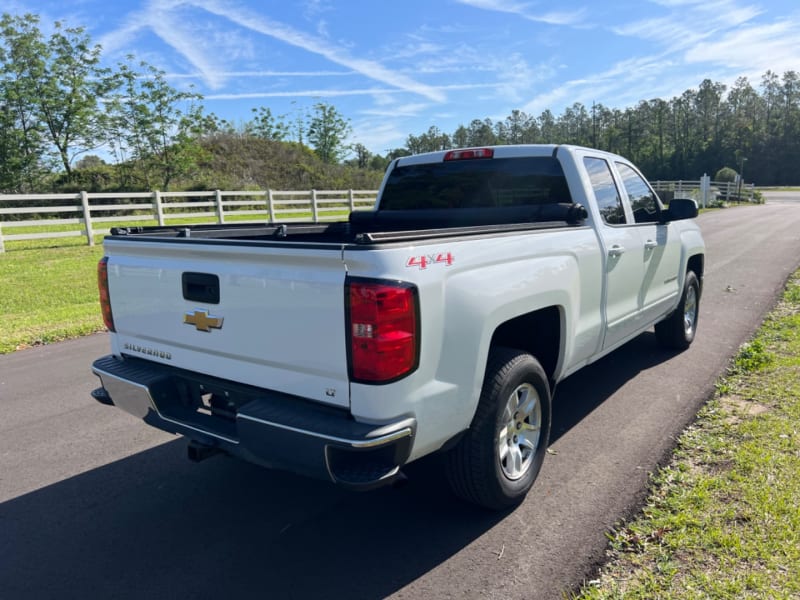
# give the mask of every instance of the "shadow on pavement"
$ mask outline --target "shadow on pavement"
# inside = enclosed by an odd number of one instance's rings
[[[327,484],[267,470],[221,457],[194,466],[185,459],[185,441],[177,440],[0,504],[0,597],[22,599],[102,597],[111,598],[376,598],[388,596],[439,566],[506,517],[470,507],[454,499],[441,481],[437,456],[408,466],[409,481],[405,486],[361,494],[347,492]],[[557,440],[637,373],[666,359],[651,336],[645,335],[560,385],[552,438]]]
[[[641,372],[663,364],[671,358],[681,356],[663,349],[658,345],[653,332],[646,332],[600,360],[585,367],[559,384],[554,398],[553,411],[553,420],[550,439],[551,444],[555,442],[579,423],[608,398]]]
[[[195,466],[185,461],[185,442],[175,441],[0,504],[0,597],[12,599],[75,598],[378,598],[391,594],[442,563],[503,518],[457,502],[437,479],[432,460],[413,466],[412,482],[403,487],[362,494],[346,492],[327,484],[262,469],[222,457]]]

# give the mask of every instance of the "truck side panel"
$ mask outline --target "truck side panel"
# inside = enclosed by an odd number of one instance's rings
[[[423,246],[402,247],[364,252],[344,251],[349,274],[371,273],[389,279],[400,279],[415,283],[420,289],[422,345],[419,370],[403,380],[384,386],[351,384],[351,411],[356,419],[368,422],[379,422],[406,415],[415,415],[418,423],[412,459],[437,449],[455,433],[468,427],[477,404],[492,336],[500,325],[522,315],[547,307],[559,307],[562,332],[552,343],[563,345],[555,351],[562,357],[554,375],[576,362],[584,362],[597,351],[602,325],[600,307],[602,281],[596,234],[590,228],[565,228],[561,230],[469,240],[450,240]],[[524,334],[534,338],[539,332],[530,331]],[[422,257],[426,257],[424,269],[421,265]]]

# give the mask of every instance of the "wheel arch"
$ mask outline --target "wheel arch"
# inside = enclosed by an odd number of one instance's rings
[[[561,307],[553,305],[514,317],[498,325],[491,338],[490,347],[502,346],[526,351],[537,359],[546,373],[552,388],[562,352],[564,319]]]
[[[700,285],[700,293],[702,296],[704,265],[704,254],[696,254],[689,257],[687,263],[687,271],[693,271],[697,277]]]

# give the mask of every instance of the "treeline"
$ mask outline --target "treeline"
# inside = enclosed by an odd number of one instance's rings
[[[116,191],[222,188],[246,189],[250,187],[286,189],[299,186],[323,188],[378,187],[382,175],[380,170],[342,164],[351,124],[332,106],[321,102],[288,120],[284,116],[274,117],[268,107],[254,108],[251,120],[234,124],[204,111],[201,94],[171,87],[164,72],[131,56],[114,68],[101,67],[101,46],[93,45],[84,28],[55,23],[52,34],[45,36],[39,28],[39,16],[3,14],[0,18],[0,192],[13,193],[78,190]],[[97,155],[111,156],[112,165]]]
[[[516,109],[504,120],[476,119],[448,134],[433,125],[424,133],[408,136],[404,147],[375,155],[361,144],[347,145],[352,124],[331,105],[322,102],[292,115],[274,115],[269,107],[253,107],[250,120],[234,124],[204,110],[200,93],[171,87],[164,72],[131,56],[113,68],[101,67],[101,50],[81,27],[72,28],[56,22],[49,37],[41,32],[37,15],[0,16],[0,193],[88,190],[98,191],[236,188],[377,188],[388,161],[398,156],[455,147],[526,143],[567,143],[596,147],[624,155],[638,164],[650,179],[696,179],[705,172],[713,176],[724,167],[745,172],[745,178],[763,185],[796,184],[800,179],[800,79],[795,71],[764,74],[757,89],[744,77],[730,87],[707,80],[671,100],[655,99],[624,109],[575,103],[558,116],[547,110],[537,117]]]
[[[651,180],[698,179],[704,172],[712,176],[725,167],[740,171],[746,167],[745,177],[762,185],[797,184],[800,180],[800,77],[797,72],[788,71],[781,77],[768,70],[757,89],[744,77],[738,79],[729,90],[723,84],[705,80],[699,86],[669,100],[658,99],[639,102],[635,107],[620,109],[597,104],[588,107],[576,102],[557,117],[548,109],[536,118],[516,109],[502,121],[475,120],[447,135],[434,126],[423,134],[408,136],[405,151],[414,153],[457,147],[526,143],[565,143],[595,147],[624,155],[638,165]]]

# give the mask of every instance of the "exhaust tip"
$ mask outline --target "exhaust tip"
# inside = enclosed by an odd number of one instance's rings
[[[197,463],[212,457],[223,452],[219,448],[191,440],[187,448],[187,455],[189,460]]]

